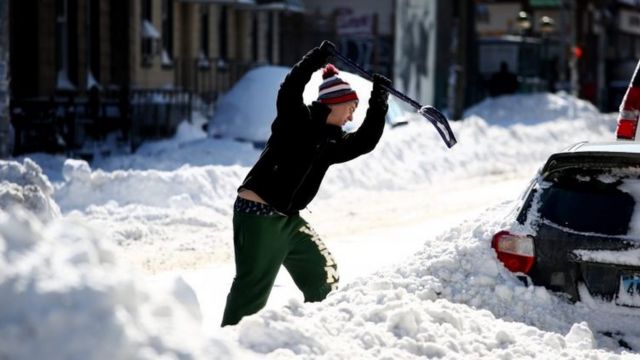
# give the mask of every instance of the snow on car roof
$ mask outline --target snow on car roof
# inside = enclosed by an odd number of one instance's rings
[[[582,142],[576,144],[561,152],[555,153],[549,157],[541,172],[545,177],[550,174],[559,170],[563,171],[569,169],[610,169],[624,167],[635,167],[640,166],[640,144],[632,142],[606,142],[594,143]]]
[[[594,143],[584,142],[576,144],[565,150],[564,152],[604,152],[611,153],[609,152],[622,153],[640,153],[640,143],[635,142],[621,141],[615,142],[604,142]]]

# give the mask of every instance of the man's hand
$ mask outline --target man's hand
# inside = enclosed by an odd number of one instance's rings
[[[330,58],[334,53],[336,50],[335,46],[332,42],[325,40],[324,40],[318,48],[319,48],[319,52],[324,61],[322,62],[326,63],[330,62]]]
[[[330,58],[334,54],[330,49],[335,47],[331,42],[324,40],[319,47],[317,46],[311,49],[303,58],[312,61],[312,66],[316,69],[322,67],[329,62]]]
[[[381,102],[387,103],[388,98],[389,94],[385,87],[391,87],[391,80],[381,74],[375,73],[373,76],[373,87],[371,95],[371,98]]]
[[[336,49],[335,45],[331,42],[327,40],[325,40],[321,43],[320,48],[321,50],[326,53],[330,55],[334,55],[333,54],[336,50]]]

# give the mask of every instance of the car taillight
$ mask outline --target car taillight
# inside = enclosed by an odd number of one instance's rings
[[[638,111],[621,110],[619,114],[616,133],[617,139],[628,140],[633,140],[635,139],[638,122]]]
[[[534,263],[535,259],[533,238],[529,236],[511,234],[507,231],[502,231],[494,234],[492,241],[492,246],[496,252],[499,260],[504,264],[506,268],[512,272],[517,272],[528,273]]]
[[[638,75],[640,67],[640,60],[635,69],[630,83],[620,105],[616,134],[617,139],[626,140],[635,140],[638,123],[640,104],[640,79]]]

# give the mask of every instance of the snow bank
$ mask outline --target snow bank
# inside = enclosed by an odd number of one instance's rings
[[[269,66],[263,66],[251,70],[238,81],[231,90],[221,97],[217,104],[215,113],[209,125],[210,135],[250,141],[264,142],[269,138],[271,131],[271,125],[276,116],[276,106],[277,94],[282,83],[290,69],[285,67]],[[358,128],[365,117],[372,86],[371,82],[359,76],[343,70],[339,70],[339,76],[351,85],[358,95],[360,104],[353,115],[353,120],[344,127],[345,131],[351,132]],[[303,101],[308,105],[317,99],[319,86],[322,82],[322,69],[314,72],[303,93]],[[389,99],[389,115],[394,116],[401,114],[400,106],[394,98]]]
[[[105,235],[120,245],[143,244],[154,248],[153,253],[165,252],[170,257],[172,251],[185,251],[209,255],[226,260],[232,256],[226,239],[219,236],[220,232],[228,231],[235,190],[245,174],[246,168],[235,166],[215,166],[193,167],[186,165],[173,172],[150,170],[135,170],[107,172],[101,170],[93,171],[85,161],[69,159],[65,163],[63,172],[66,180],[56,192],[55,197],[63,211],[85,216],[86,220],[105,229]],[[111,226],[113,219],[117,219],[117,226]]]
[[[224,214],[229,214],[228,204],[221,204],[219,199],[226,199],[235,190],[237,182],[243,169],[237,166],[221,166],[193,167],[186,165],[174,172],[151,170],[139,171],[135,170],[107,172],[99,170],[93,172],[88,163],[82,160],[74,160],[70,159],[65,162],[63,172],[66,181],[57,191],[55,196],[64,211],[77,210],[83,210],[90,205],[102,205],[114,202],[121,206],[136,204],[166,208],[187,208],[193,206],[206,206]]]
[[[120,262],[113,246],[103,239],[96,230],[82,225],[72,219],[54,221],[46,226],[25,211],[0,212],[0,340],[0,358],[24,359],[196,359],[208,357],[223,358],[233,353],[234,346],[221,338],[208,341],[201,336],[199,319],[172,295],[171,291],[179,293],[193,304],[196,295],[178,279],[169,285],[169,289],[153,288],[144,285]]]
[[[226,93],[217,101],[215,113],[209,125],[209,133],[214,136],[222,136],[234,139],[237,138],[252,141],[265,141],[270,133],[270,125],[275,117],[276,112],[275,105],[277,94],[280,84],[284,79],[289,70],[287,67],[263,66],[249,71]]]
[[[20,206],[32,212],[39,217],[41,221],[49,221],[60,216],[60,210],[58,206],[51,197],[54,191],[52,184],[48,180],[47,176],[43,174],[42,169],[33,161],[27,158],[23,160],[23,164],[13,161],[4,161],[0,160],[0,209],[7,209],[16,206]]]
[[[456,227],[437,238],[428,240],[423,250],[391,271],[382,272],[357,280],[319,304],[302,304],[294,299],[282,310],[268,310],[242,320],[232,332],[241,346],[263,354],[280,358],[300,357],[341,359],[356,358],[379,358],[410,359],[422,357],[453,358],[616,358],[616,353],[630,359],[640,357],[622,350],[615,339],[602,334],[623,333],[627,341],[638,340],[636,318],[627,314],[599,313],[581,304],[570,305],[541,287],[526,286],[499,264],[490,246],[491,236],[505,225],[514,204],[506,203]]]
[[[65,164],[65,181],[60,183],[54,197],[64,213],[75,211],[82,213],[87,220],[112,232],[114,241],[122,245],[147,244],[154,247],[165,246],[170,250],[189,251],[215,259],[231,259],[233,254],[230,238],[232,205],[236,189],[261,153],[249,145],[224,139],[203,139],[202,129],[192,127],[188,130],[193,141],[183,141],[181,137],[143,146],[140,154],[110,158],[96,164],[97,170],[69,161]],[[344,191],[363,190],[377,191],[407,190],[433,182],[445,182],[451,179],[476,177],[494,174],[517,174],[530,177],[549,154],[573,143],[585,140],[596,141],[612,139],[615,126],[615,115],[601,115],[592,107],[575,105],[582,109],[579,118],[563,117],[555,119],[543,112],[539,112],[539,123],[524,125],[517,122],[518,117],[528,115],[515,113],[511,123],[491,124],[495,121],[473,116],[451,124],[459,142],[451,149],[447,149],[432,125],[418,115],[408,115],[409,125],[386,129],[380,143],[374,151],[353,161],[330,168],[318,195],[319,199],[333,197]],[[529,107],[542,109],[560,101],[580,103],[580,101],[555,95],[533,95],[515,100],[525,100]],[[477,113],[488,112],[497,100],[488,100],[474,107]],[[118,226],[109,225],[114,219],[118,219]]]
[[[535,94],[525,94],[507,95],[491,98],[487,98],[481,102],[465,110],[464,117],[476,116],[485,119],[493,125],[511,125],[515,123],[529,125],[537,124],[558,119],[585,118],[600,117],[598,109],[590,102],[573,97],[565,93],[539,93]]]

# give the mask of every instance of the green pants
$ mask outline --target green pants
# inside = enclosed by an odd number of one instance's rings
[[[265,306],[281,265],[285,266],[298,288],[303,292],[305,302],[321,301],[333,290],[337,288],[339,278],[335,261],[323,242],[304,219],[298,215],[289,216],[275,215],[256,215],[243,213],[235,211],[233,219],[236,274],[228,296],[221,326],[238,324],[242,317],[256,313]]]

